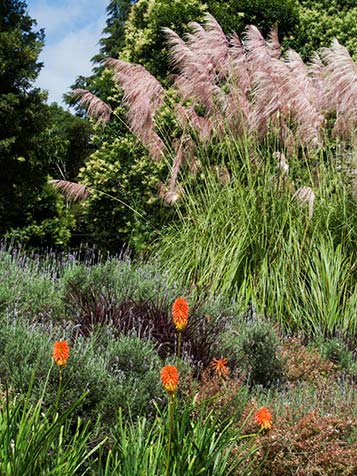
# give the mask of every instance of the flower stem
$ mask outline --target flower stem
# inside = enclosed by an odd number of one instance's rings
[[[60,396],[61,391],[62,387],[62,366],[60,366],[59,369],[59,384],[58,388],[56,401],[55,406],[55,413],[56,413],[58,408]]]
[[[181,349],[181,340],[182,332],[179,332],[178,335],[178,340],[177,355],[177,359],[180,359]]]
[[[174,412],[174,402],[175,394],[170,394],[169,398],[168,411],[168,431],[169,429],[168,436],[167,454],[166,465],[166,471],[164,475],[169,476],[170,462],[171,445],[172,437],[173,416]]]

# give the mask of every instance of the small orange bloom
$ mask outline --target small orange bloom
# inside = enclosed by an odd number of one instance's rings
[[[261,407],[255,414],[255,420],[258,425],[263,429],[268,430],[272,428],[272,416],[268,408],[264,407]]]
[[[188,320],[189,310],[189,306],[187,302],[183,297],[178,297],[174,302],[172,306],[172,314],[173,322],[175,326],[177,331],[180,332],[184,330],[186,328]]]
[[[214,370],[216,374],[222,377],[227,377],[229,373],[230,370],[229,369],[227,366],[228,360],[225,358],[221,358],[223,359],[213,359],[213,360],[210,365]]]
[[[69,357],[70,352],[68,343],[65,341],[56,341],[53,346],[53,358],[58,366],[65,366]]]
[[[169,394],[173,394],[176,391],[179,379],[179,375],[178,371],[176,367],[172,365],[167,365],[161,369],[161,378],[162,384],[165,389]]]

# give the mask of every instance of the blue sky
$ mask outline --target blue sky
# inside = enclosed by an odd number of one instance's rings
[[[90,75],[92,65],[89,59],[98,52],[99,48],[98,42],[105,24],[106,17],[105,10],[110,0],[27,0],[29,15],[37,21],[38,28],[44,28],[46,36],[45,41],[45,46],[39,59],[45,64],[35,85],[49,92],[49,103],[55,101],[62,105],[62,95],[67,91],[78,75]]]

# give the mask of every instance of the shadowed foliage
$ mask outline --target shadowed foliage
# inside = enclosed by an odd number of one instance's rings
[[[172,321],[171,310],[171,304],[165,297],[152,299],[140,300],[128,297],[122,300],[118,301],[110,290],[103,292],[91,290],[82,290],[76,282],[68,282],[66,295],[67,307],[74,319],[75,331],[85,336],[89,336],[98,326],[110,326],[118,335],[135,335],[143,339],[153,341],[162,359],[175,354],[177,343],[177,332]],[[229,321],[227,317],[214,318],[202,315],[198,304],[191,309],[187,327],[183,332],[183,353],[189,361],[193,364],[197,371],[208,366],[214,356],[219,334]]]

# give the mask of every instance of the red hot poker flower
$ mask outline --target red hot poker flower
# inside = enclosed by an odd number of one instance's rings
[[[172,365],[167,365],[161,369],[161,378],[162,384],[166,391],[170,394],[174,394],[177,388],[179,379],[179,375],[178,371],[176,367]]]
[[[272,428],[272,416],[268,408],[264,407],[261,407],[255,414],[255,420],[258,425],[263,429],[268,430]]]
[[[189,312],[189,306],[187,302],[183,297],[178,297],[174,302],[172,306],[172,314],[173,322],[178,332],[182,332],[186,328],[188,320]]]
[[[56,341],[53,346],[53,358],[57,365],[60,366],[65,366],[69,357],[70,352],[68,343],[65,341]]]
[[[214,372],[218,375],[222,377],[227,377],[229,373],[229,369],[227,365],[228,361],[225,357],[221,359],[213,359],[213,360],[210,365],[214,370]]]

